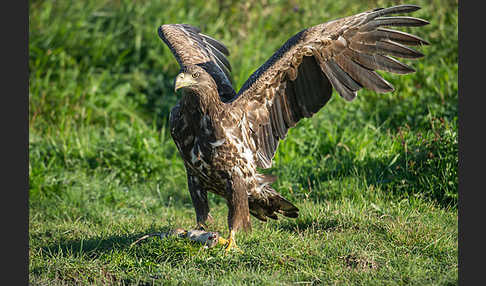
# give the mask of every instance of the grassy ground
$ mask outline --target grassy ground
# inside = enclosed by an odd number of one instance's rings
[[[253,233],[237,235],[238,244],[245,254],[233,253],[224,257],[221,247],[207,250],[185,241],[154,239],[131,248],[130,243],[143,234],[178,227],[192,227],[196,222],[186,184],[185,170],[167,131],[167,114],[177,100],[172,91],[173,80],[178,70],[176,61],[157,36],[156,29],[162,23],[188,23],[202,27],[206,33],[222,40],[230,48],[236,88],[288,38],[305,27],[380,6],[390,6],[403,1],[265,1],[244,2],[207,0],[196,3],[185,1],[94,1],[30,1],[29,8],[29,132],[29,261],[30,283],[35,285],[100,284],[245,284],[282,285],[293,284],[454,285],[458,282],[457,163],[457,118],[458,20],[457,1],[409,1],[424,8],[412,15],[427,19],[432,23],[422,28],[409,30],[428,40],[432,45],[420,49],[427,56],[419,61],[404,61],[418,70],[415,74],[403,76],[383,74],[397,88],[394,93],[382,95],[362,90],[355,101],[348,103],[336,96],[314,117],[299,123],[280,146],[271,172],[281,178],[273,186],[302,210],[298,219],[282,219],[265,223],[253,220]],[[222,199],[210,195],[212,212],[216,219],[211,228],[227,236],[226,205]]]

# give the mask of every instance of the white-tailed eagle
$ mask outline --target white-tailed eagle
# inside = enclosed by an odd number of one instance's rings
[[[260,220],[277,219],[279,214],[293,218],[298,217],[298,208],[273,189],[270,184],[276,180],[275,176],[259,173],[257,168],[269,168],[280,140],[285,138],[288,130],[303,118],[310,117],[324,106],[331,96],[333,88],[347,101],[353,100],[362,87],[381,93],[393,91],[393,86],[374,71],[380,70],[403,75],[415,70],[392,57],[419,59],[423,54],[406,46],[429,44],[424,40],[411,34],[386,28],[393,26],[421,26],[429,23],[425,20],[404,16],[388,16],[392,14],[413,12],[421,8],[414,5],[402,5],[387,8],[380,8],[325,23],[302,30],[287,41],[257,70],[249,77],[237,94],[230,81],[231,66],[227,58],[229,51],[221,42],[201,33],[199,29],[186,24],[167,24],[159,27],[158,34],[171,50],[181,67],[180,71],[175,80],[175,90],[180,92],[181,98],[170,114],[170,131],[186,167],[189,190],[195,211],[198,226],[204,227],[211,218],[206,192],[212,192],[225,198],[229,209],[228,214],[229,235],[226,251],[236,246],[234,234],[240,229],[251,230],[250,213]]]

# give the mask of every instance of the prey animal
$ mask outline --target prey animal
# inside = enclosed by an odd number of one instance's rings
[[[303,118],[308,118],[320,110],[330,99],[333,89],[347,101],[352,101],[357,95],[357,91],[364,88],[380,93],[394,91],[392,85],[381,77],[375,70],[380,70],[398,74],[411,73],[415,70],[394,58],[421,58],[423,54],[407,46],[427,45],[426,41],[417,36],[388,28],[404,26],[410,27],[428,24],[425,20],[407,16],[389,16],[395,14],[412,12],[421,8],[414,5],[400,5],[387,8],[379,8],[328,22],[304,29],[289,39],[259,68],[251,75],[238,92],[233,88],[231,80],[231,66],[227,58],[229,51],[220,41],[202,33],[198,28],[185,24],[166,24],[158,27],[158,34],[171,50],[181,68],[175,80],[175,91],[182,96],[170,113],[170,132],[184,162],[187,174],[188,187],[196,215],[197,226],[205,229],[211,218],[207,195],[210,192],[223,197],[227,201],[229,236],[225,242],[227,251],[236,247],[235,234],[238,230],[251,230],[250,214],[264,222],[268,218],[277,219],[279,215],[294,218],[298,216],[298,208],[272,188],[271,184],[276,180],[276,176],[260,173],[257,168],[270,168],[280,140],[285,138],[289,129]]]

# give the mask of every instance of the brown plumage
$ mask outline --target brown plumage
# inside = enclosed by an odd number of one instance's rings
[[[380,93],[393,91],[392,85],[382,78],[375,70],[381,70],[399,74],[412,73],[414,69],[389,56],[415,59],[424,55],[406,45],[427,45],[426,41],[414,35],[385,28],[393,26],[421,26],[427,24],[425,20],[403,16],[387,17],[392,14],[417,11],[420,7],[412,5],[401,5],[388,8],[380,8],[325,23],[303,30],[292,37],[246,81],[238,93],[232,87],[230,77],[231,67],[226,57],[230,53],[222,43],[200,32],[197,28],[183,24],[162,25],[158,31],[161,38],[168,45],[181,67],[181,71],[175,80],[175,89],[182,91],[182,98],[171,111],[170,120],[171,134],[184,161],[187,172],[189,189],[199,225],[203,226],[211,218],[207,198],[207,191],[223,196],[226,200],[229,208],[228,221],[230,232],[229,249],[234,241],[234,233],[239,229],[250,230],[250,213],[261,220],[277,219],[279,214],[289,217],[298,217],[298,208],[275,191],[270,185],[277,179],[273,176],[258,173],[257,168],[270,168],[280,140],[284,139],[289,129],[304,117],[310,117],[324,106],[330,98],[333,87],[345,100],[352,101],[362,87]]]

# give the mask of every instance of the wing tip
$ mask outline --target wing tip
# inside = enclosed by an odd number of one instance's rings
[[[164,37],[163,29],[164,29],[163,27],[167,25],[161,25],[157,28],[157,32],[159,36],[159,37],[163,39]]]
[[[160,38],[165,41],[166,37],[167,38],[165,34],[166,34],[167,31],[168,33],[168,29],[173,28],[177,24],[162,24],[157,28],[157,32]]]
[[[394,86],[388,83],[390,85],[386,88],[385,88],[381,91],[378,93],[390,93],[395,91],[395,90]]]
[[[382,7],[376,8],[371,11],[373,17],[389,14],[404,13],[410,13],[421,9],[421,7],[417,5],[411,4],[404,4],[400,5],[397,5],[389,7]]]

